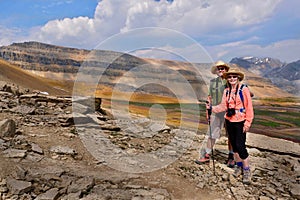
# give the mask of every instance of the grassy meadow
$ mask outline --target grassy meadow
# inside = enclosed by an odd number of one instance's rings
[[[293,141],[300,143],[300,110],[299,106],[300,98],[298,97],[289,97],[285,98],[266,98],[254,100],[254,106],[255,116],[252,128],[253,132],[270,136],[275,137],[281,138]]]
[[[203,101],[198,104],[192,103],[180,103],[173,100],[172,103],[168,103],[164,98],[160,103],[159,97],[153,98],[153,96],[150,102],[142,101],[142,97],[137,101],[130,101],[103,99],[103,107],[106,108],[111,109],[111,102],[113,102],[113,109],[124,110],[132,116],[142,116],[160,120],[165,120],[166,124],[173,127],[182,127],[190,129],[197,130],[202,133],[206,133],[207,127],[205,105]],[[293,141],[299,143],[300,143],[300,119],[299,98],[282,98],[278,99],[274,98],[269,98],[265,99],[253,99],[255,117],[250,131],[254,133],[261,134]]]

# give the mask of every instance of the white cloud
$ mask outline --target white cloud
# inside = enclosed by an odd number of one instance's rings
[[[130,0],[101,0],[98,4],[93,18],[81,17],[50,21],[41,28],[33,37],[40,40],[51,41],[54,43],[67,44],[68,41],[72,42],[72,46],[84,45],[86,47],[91,47],[101,41],[112,35],[135,28],[150,27],[158,27],[169,28],[180,31],[193,37],[198,38],[202,35],[210,33],[224,31],[229,31],[249,25],[258,24],[267,19],[271,16],[276,6],[282,0],[269,0],[263,1],[259,0],[245,1],[227,0],[229,1],[217,0],[192,0],[188,1],[180,0],[174,0],[172,3],[162,0],[158,2],[153,0],[134,1]]]
[[[87,17],[76,17],[78,18],[69,19],[71,18],[66,18],[62,20],[54,20],[49,22],[38,30],[32,31],[33,33],[33,38],[37,38],[35,39],[43,42],[47,41],[51,41],[51,43],[65,44],[65,45],[69,44],[86,45],[85,43],[82,43],[88,35],[92,35],[95,33],[94,24],[94,20],[90,19]]]
[[[186,60],[190,62],[210,62],[211,60],[208,54],[202,46],[196,41],[192,38],[187,35],[181,33],[172,29],[161,28],[157,27],[149,27],[145,28],[136,29],[121,33],[109,38],[95,48],[98,49],[108,49],[113,51],[124,52],[137,55],[142,57],[153,58],[165,59]]]
[[[12,43],[13,42],[19,42],[26,41],[28,37],[21,29],[17,28],[7,28],[3,26],[0,25],[0,45],[8,45]]]
[[[195,63],[209,63],[213,62],[213,59],[204,47],[197,43],[192,43],[188,45],[183,47],[181,47],[169,46],[163,46],[160,48],[138,50],[138,51],[134,52],[134,55],[136,55],[140,57],[149,58],[156,58],[170,60],[178,60],[186,62]]]
[[[156,27],[169,28],[183,33],[194,38],[206,40],[206,42],[216,46],[208,46],[206,47],[214,59],[235,57],[241,55],[255,55],[276,57],[283,60],[292,60],[297,59],[296,52],[299,52],[299,41],[284,41],[265,46],[250,44],[259,39],[253,33],[259,29],[267,21],[273,16],[278,6],[286,6],[282,0],[253,0],[249,1],[239,0],[175,0],[171,3],[165,0],[158,1],[150,0],[141,0],[137,1],[127,0],[101,0],[97,5],[93,18],[83,17],[67,18],[60,20],[54,20],[50,21],[41,27],[34,27],[27,38],[27,40],[36,40],[49,43],[80,48],[94,48],[99,43],[116,34],[123,33],[131,29],[147,27]],[[0,43],[5,44],[16,39],[10,36],[10,39],[2,39],[7,37],[1,37]],[[20,36],[16,33],[10,32],[6,30],[10,35],[18,36],[19,40],[23,40],[25,36]],[[193,55],[192,48],[184,47],[183,51]],[[236,42],[223,43],[230,40]],[[198,40],[201,46],[202,41]],[[217,43],[221,45],[214,45]]]
[[[150,0],[146,0],[131,5],[127,13],[126,23],[124,29],[130,29],[145,26],[154,26],[170,28],[177,30],[196,37],[200,35],[214,31],[219,31],[223,29],[227,30],[238,28],[263,22],[270,17],[278,4],[282,0],[268,0],[263,2],[259,0],[245,1],[236,1],[232,0],[230,1],[216,0],[206,1],[192,0],[188,1],[180,0],[176,0],[171,4],[164,1],[156,2]]]
[[[265,46],[255,44],[251,44],[244,41],[240,41],[232,43],[229,43],[221,45],[209,47],[207,49],[214,59],[214,60],[221,59],[229,61],[235,57],[246,56],[269,57],[280,59],[282,61],[291,62],[299,60],[300,44],[300,39],[294,39],[292,40],[285,40],[273,43],[269,45]]]

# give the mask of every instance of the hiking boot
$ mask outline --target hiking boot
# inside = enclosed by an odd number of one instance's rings
[[[236,166],[235,164],[234,169],[233,176],[237,178],[238,177],[243,174],[243,170],[242,167]]]
[[[234,154],[233,153],[229,153],[228,156],[228,158],[225,164],[228,164],[226,165],[230,168],[233,168],[235,164],[234,158]]]
[[[235,164],[235,163],[234,159],[228,159],[227,166],[230,168],[234,168]]]
[[[248,170],[244,170],[243,175],[243,183],[246,184],[250,184],[251,182],[251,173],[249,168]]]
[[[204,157],[200,158],[201,159],[194,161],[198,164],[202,164],[206,163],[210,161],[210,155],[206,153]]]

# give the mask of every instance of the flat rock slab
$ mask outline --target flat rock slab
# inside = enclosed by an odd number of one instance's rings
[[[24,158],[26,155],[27,150],[26,152],[26,150],[14,149],[7,149],[2,152],[5,157],[12,158]]]
[[[267,150],[280,152],[286,154],[292,154],[297,156],[300,157],[300,144],[285,140],[284,139],[274,138],[263,135],[251,133],[247,133],[247,140],[246,144],[249,146]]]
[[[12,178],[8,178],[7,181],[7,186],[10,192],[13,194],[19,195],[22,194],[29,192],[32,188],[32,186],[31,182],[24,181],[18,180]]]
[[[73,149],[69,147],[65,146],[53,146],[50,148],[50,152],[56,153],[59,154],[74,155],[78,154],[77,153],[76,150]]]
[[[37,196],[36,200],[57,200],[59,197],[59,192],[57,188],[53,188],[49,190],[48,191]]]

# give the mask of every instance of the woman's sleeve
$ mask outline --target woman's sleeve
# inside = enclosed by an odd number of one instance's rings
[[[217,113],[223,112],[227,110],[227,106],[226,103],[227,99],[226,94],[227,89],[225,89],[223,93],[222,100],[220,104],[215,106],[212,106],[212,112]]]
[[[253,106],[251,97],[249,88],[247,87],[245,87],[242,91],[244,98],[244,104],[246,113],[245,126],[251,127],[251,126],[254,116]]]

